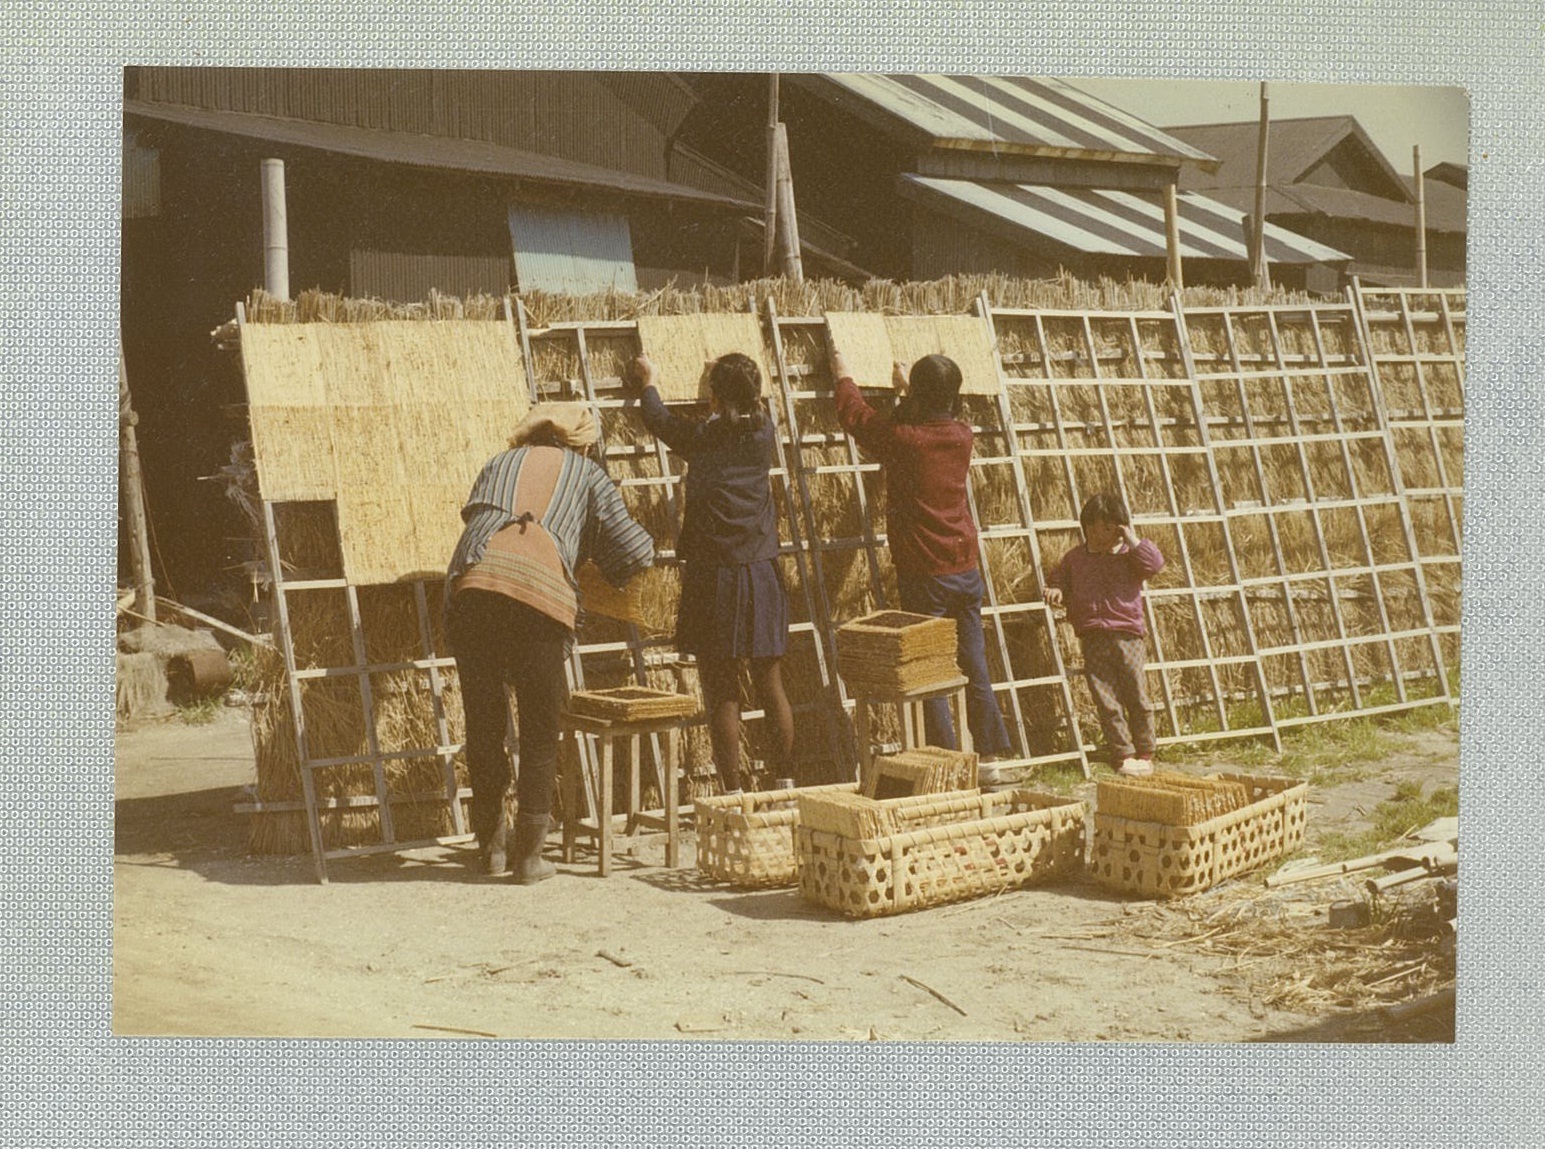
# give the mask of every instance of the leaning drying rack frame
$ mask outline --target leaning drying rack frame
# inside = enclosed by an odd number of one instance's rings
[[[1058,455],[1068,507],[1082,500],[1073,457],[1083,455],[1109,463],[1118,492],[1130,501],[1127,459],[1155,458],[1167,488],[1164,513],[1139,516],[1138,525],[1167,528],[1178,541],[1179,584],[1150,588],[1145,601],[1154,656],[1147,667],[1168,729],[1160,744],[1268,736],[1280,750],[1281,731],[1300,724],[1452,701],[1443,637],[1457,644],[1458,620],[1436,621],[1426,589],[1426,568],[1460,562],[1462,480],[1445,467],[1438,436],[1463,426],[1463,290],[1366,288],[1356,283],[1339,303],[1192,308],[1175,297],[1169,310],[1016,309],[974,305],[996,349],[1000,332],[1018,331],[1034,351],[998,357],[998,389],[975,413],[974,480],[988,467],[1009,468],[1015,512],[1010,521],[981,523],[985,629],[1002,673],[994,681],[1024,766],[1071,762],[1088,774],[1094,732],[1073,698],[1076,664],[1066,626],[1043,601],[1016,594],[1024,572],[997,569],[991,542],[1024,542],[1037,594],[1056,555],[1043,552],[1042,535],[1076,529],[1076,518],[1037,518],[1026,465],[1034,459]],[[444,693],[453,659],[435,647],[428,579],[412,582],[423,657],[386,665],[367,662],[358,588],[344,578],[285,573],[274,502],[262,501],[264,543],[293,720],[306,819],[318,880],[326,883],[329,859],[467,842],[466,787],[460,784]],[[797,331],[826,346],[824,317],[781,317],[768,299],[761,311],[776,377],[769,403],[779,453],[772,477],[784,508],[782,557],[797,568],[804,618],[790,629],[813,642],[818,691],[796,708],[821,720],[823,739],[839,771],[856,757],[847,715],[853,704],[834,668],[838,613],[829,597],[825,563],[834,555],[862,556],[869,608],[887,605],[885,541],[865,478],[877,470],[845,435],[808,427],[811,403],[831,400],[817,367],[790,362],[785,341]],[[629,406],[618,378],[597,376],[587,346],[592,337],[638,336],[632,320],[560,322],[534,329],[518,297],[503,315],[518,339],[533,401],[551,397],[586,402],[596,414]],[[384,752],[377,741],[371,676],[408,669],[428,676],[437,744]],[[366,754],[312,759],[304,723],[303,683],[341,676],[358,681]],[[299,667],[289,621],[289,596],[312,591],[342,592],[347,608],[353,661],[337,667]],[[583,689],[595,659],[624,655],[641,682],[650,668],[680,663],[667,638],[646,639],[630,624],[620,642],[576,643],[567,671],[571,689]],[[861,527],[856,538],[824,538],[818,530],[812,482],[832,475],[852,483]],[[622,479],[622,488],[663,487],[672,523],[680,524],[680,477],[662,443],[602,446],[607,459],[651,456],[659,473]],[[1426,435],[1438,462],[1439,486],[1405,487],[1393,430]],[[443,802],[454,833],[426,839],[398,839],[393,804]],[[380,842],[329,848],[321,824],[325,813],[377,809]],[[1288,569],[1276,522],[1288,512],[1308,515],[1321,561],[1312,571]],[[1307,454],[1315,444],[1334,444],[1341,456],[1350,497],[1317,498]],[[1437,500],[1445,509],[1451,550],[1420,552],[1409,508],[1412,499]],[[1363,553],[1360,562],[1338,565],[1327,550],[1323,514],[1342,509],[1355,514]],[[1199,578],[1186,532],[1204,524],[1222,531],[1228,571],[1225,580]],[[1245,575],[1234,538],[1236,526],[1249,519],[1265,522],[1274,570],[1269,575]],[[418,758],[438,759],[443,786],[433,793],[392,794],[388,764]],[[1342,583],[1363,579],[1373,585],[1380,625],[1370,633],[1352,634],[1341,607]],[[1384,607],[1381,579],[1409,576],[1421,601],[1421,626],[1395,628]],[[1093,388],[1101,418],[1076,429],[1097,435],[1097,446],[1075,447],[1058,396],[1075,388]],[[1305,497],[1278,504],[1271,499],[1262,451],[1292,451]],[[1210,506],[1180,507],[1169,472],[1183,455],[1204,459]],[[374,792],[319,800],[314,771],[369,765]],[[1305,635],[1292,607],[1304,584],[1326,587],[1334,635]],[[1376,561],[1367,520],[1373,507],[1396,511],[1406,555],[1397,561]],[[1051,662],[1038,673],[1018,673],[1011,627],[1023,619],[1040,628]],[[1420,408],[1385,411],[1379,371],[1408,366],[1417,373]],[[1370,704],[1353,653],[1363,647],[1382,651],[1396,699]],[[1358,439],[1378,446],[1391,478],[1386,490],[1361,491],[1348,444]],[[550,340],[569,342],[577,355],[579,379],[542,380],[533,349]],[[1200,638],[1202,658],[1168,658],[1163,617],[1176,602]],[[1260,498],[1228,503],[1218,461],[1229,452],[1245,452]],[[1031,755],[1027,723],[1036,698],[1052,700],[1062,745]],[[1117,388],[1138,390],[1146,417],[1122,429],[1147,434],[1142,443],[1119,442],[1109,398]],[[1267,645],[1258,636],[1257,602],[1283,603],[1294,631],[1292,641]],[[1247,670],[1259,721],[1235,722],[1228,707],[1241,698],[1219,675],[1229,665]],[[1261,380],[1283,388],[1284,408],[1263,427],[1252,413],[1247,391]],[[598,754],[590,739],[576,743],[587,817],[596,815]],[[1045,393],[1051,424],[1016,421],[1010,396],[1017,387]],[[1459,407],[1432,402],[1423,373],[1436,363],[1457,375]],[[1204,603],[1223,602],[1240,626],[1244,647],[1227,654]],[[1292,399],[1294,383],[1323,385],[1330,397],[1328,413],[1301,417]],[[1166,436],[1175,421],[1160,415],[1160,394],[1179,401],[1199,441],[1179,444]],[[1337,379],[1367,392],[1358,427],[1337,404]],[[1374,353],[1371,324],[1391,325],[1405,335],[1404,351]],[[1189,326],[1200,321],[1224,333],[1224,351],[1199,352]],[[1202,385],[1233,391],[1238,412],[1208,411]],[[1269,333],[1268,351],[1242,351],[1237,333],[1248,323]],[[1327,682],[1310,667],[1312,653],[1335,654],[1345,673]],[[1271,658],[1297,667],[1293,684],[1270,686],[1265,668]],[[1216,714],[1216,729],[1191,730],[1183,714],[1200,703]],[[1080,333],[1078,350],[1053,351],[1047,325]],[[1415,332],[1423,328],[1443,335],[1443,353],[1419,353]],[[1322,334],[1327,324],[1340,324],[1350,349],[1332,355]],[[666,785],[664,748],[656,738],[649,748],[656,786]],[[1282,331],[1295,326],[1313,353],[1286,354]],[[1100,365],[1115,358],[1136,364],[1135,374],[1109,375]],[[836,447],[842,462],[806,460],[807,449]],[[1179,681],[1187,673],[1209,683],[1201,698]],[[1280,704],[1301,697],[1304,713],[1287,715]],[[1095,327],[1123,348],[1101,351]],[[1160,345],[1168,338],[1178,349],[1180,371]],[[1417,695],[1409,684],[1428,678],[1436,689]],[[1055,447],[1026,445],[1049,432]]]

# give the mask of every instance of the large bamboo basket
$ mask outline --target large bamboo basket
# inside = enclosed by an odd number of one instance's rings
[[[1222,775],[1223,780],[1247,786],[1251,802],[1240,809],[1189,826],[1132,819],[1096,810],[1091,863],[1095,879],[1108,887],[1149,896],[1172,897],[1201,892],[1230,877],[1250,871],[1292,852],[1303,842],[1308,784],[1287,778]]]
[[[741,887],[768,887],[792,885],[797,879],[798,866],[794,839],[799,817],[798,802],[801,795],[852,795],[857,789],[855,782],[829,785],[697,798],[694,806],[697,832],[697,867],[706,877]]]
[[[1025,791],[992,794],[962,793],[896,800],[888,804],[895,828],[874,838],[851,837],[803,824],[797,829],[801,896],[856,919],[883,916],[979,897],[1035,882],[1069,876],[1082,868],[1086,835],[1086,806],[1062,797]]]

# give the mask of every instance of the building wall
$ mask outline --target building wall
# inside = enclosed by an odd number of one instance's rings
[[[499,71],[439,71],[402,69],[210,68],[142,67],[128,69],[127,94],[142,100],[422,134],[474,139],[663,179],[666,175],[666,140],[695,101],[686,87],[669,75]]]

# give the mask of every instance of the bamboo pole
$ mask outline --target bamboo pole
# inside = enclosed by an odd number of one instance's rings
[[[778,218],[779,176],[780,171],[778,143],[779,109],[779,75],[774,73],[769,78],[768,117],[766,127],[766,143],[767,157],[765,187],[763,273],[770,276],[773,271]]]
[[[156,622],[156,603],[148,533],[148,524],[136,430],[137,416],[133,409],[129,389],[124,357],[121,348],[118,359],[121,499],[129,528],[130,563],[134,585],[134,611],[151,622]]]
[[[1429,286],[1427,259],[1425,192],[1420,145],[1413,145],[1413,156],[1415,195],[1415,267],[1418,286],[1425,289]]]
[[[1181,255],[1177,187],[1175,183],[1169,183],[1165,190],[1165,209],[1166,241],[1168,261],[1168,280],[1173,290],[1180,291],[1184,288]]]
[[[801,250],[794,191],[785,124],[779,123],[776,127],[777,153],[779,168],[777,184],[779,217],[777,231],[781,241],[784,276],[797,284],[803,281]]]
[[[1263,81],[1260,86],[1260,108],[1254,213],[1250,255],[1250,269],[1253,282],[1262,289],[1268,289],[1270,284],[1264,246],[1264,236],[1268,163],[1269,113],[1269,85]]]

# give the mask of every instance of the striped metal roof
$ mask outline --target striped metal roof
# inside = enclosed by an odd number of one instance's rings
[[[1030,77],[854,74],[832,74],[823,78],[927,136],[935,146],[1004,151],[1022,154],[1134,160],[1177,159],[1211,167],[1215,162],[1207,153],[1119,109],[1055,79]]]
[[[1086,253],[1138,257],[1164,257],[1167,251],[1163,198],[1160,194],[948,179],[904,174],[903,185],[980,212],[1054,242]],[[1178,194],[1181,255],[1193,259],[1247,260],[1242,212],[1191,191]],[[1266,252],[1269,262],[1292,264],[1343,262],[1352,257],[1268,222],[1266,229]]]

